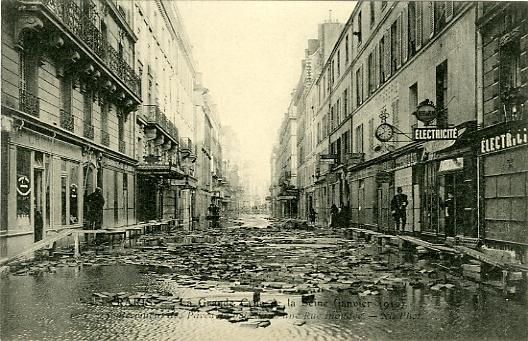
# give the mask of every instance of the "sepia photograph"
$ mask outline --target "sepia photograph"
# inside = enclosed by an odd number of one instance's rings
[[[0,236],[0,341],[98,341],[102,340],[175,341],[503,341],[528,340],[528,1],[102,0],[0,0],[1,27]]]

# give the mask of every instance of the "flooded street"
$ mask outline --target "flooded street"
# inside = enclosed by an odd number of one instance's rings
[[[508,299],[496,290],[440,270],[429,259],[388,247],[382,247],[360,240],[351,240],[327,230],[287,230],[261,216],[247,216],[227,224],[220,232],[197,230],[186,234],[180,231],[166,236],[160,245],[146,245],[96,253],[87,250],[79,261],[69,257],[33,264],[29,267],[12,270],[11,274],[0,281],[1,340],[433,340],[527,340],[528,309],[523,301]]]

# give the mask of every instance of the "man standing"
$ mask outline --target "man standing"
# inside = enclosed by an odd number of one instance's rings
[[[102,192],[101,188],[97,187],[86,199],[87,201],[89,229],[101,229],[102,225],[103,215],[103,209],[105,202]]]
[[[392,213],[396,226],[396,232],[399,233],[400,231],[400,221],[401,223],[401,232],[403,232],[405,228],[406,220],[406,209],[408,202],[407,195],[403,194],[402,188],[398,186],[397,190],[397,194],[393,198],[391,202],[391,209]]]

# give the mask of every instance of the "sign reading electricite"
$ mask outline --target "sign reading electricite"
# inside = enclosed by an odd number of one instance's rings
[[[443,129],[435,128],[415,128],[413,134],[414,140],[417,141],[445,140],[457,140],[459,133],[457,128],[447,128]]]
[[[528,145],[528,128],[524,127],[517,130],[513,130],[506,132],[502,134],[498,134],[490,137],[483,138],[481,141],[481,153],[484,154],[502,150],[514,147],[521,145]]]

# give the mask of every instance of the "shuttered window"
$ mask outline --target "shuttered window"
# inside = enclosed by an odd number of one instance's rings
[[[408,25],[409,27],[408,20],[408,6],[406,6],[403,11],[401,19],[402,19],[402,23],[401,27],[402,27],[401,33],[402,51],[401,55],[402,63],[406,62],[408,58]]]
[[[416,50],[420,49],[422,45],[423,35],[423,3],[421,2],[417,2],[415,3],[416,9],[416,31],[415,29],[416,34],[415,38],[416,44]]]
[[[391,30],[390,28],[386,31],[384,40],[385,42],[385,55],[384,59],[385,67],[385,80],[386,80],[390,77],[391,73]]]

